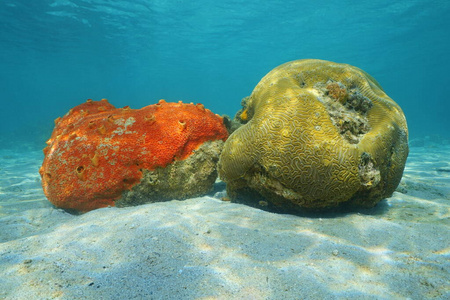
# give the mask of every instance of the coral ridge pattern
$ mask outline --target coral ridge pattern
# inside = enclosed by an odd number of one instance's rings
[[[390,196],[400,182],[408,153],[408,134],[406,120],[401,109],[383,90],[376,80],[364,71],[349,65],[314,59],[291,61],[275,68],[260,81],[250,96],[242,101],[243,106],[234,119],[243,124],[232,133],[226,142],[219,161],[219,175],[227,185],[227,192],[232,199],[254,205],[268,205],[274,208],[292,209],[303,208],[319,209],[336,207],[343,203],[365,207],[373,206],[382,199]],[[260,202],[261,196],[266,200]]]

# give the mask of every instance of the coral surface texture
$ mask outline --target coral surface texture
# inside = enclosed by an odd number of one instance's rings
[[[45,157],[40,171],[44,192],[48,199],[58,207],[84,212],[101,207],[112,206],[124,196],[126,200],[121,205],[131,205],[160,200],[198,196],[211,190],[217,176],[216,165],[225,139],[229,136],[221,118],[200,104],[168,103],[163,100],[140,109],[116,108],[105,99],[98,101],[90,100],[72,109],[63,117],[55,120],[55,127],[51,137],[47,142],[48,146],[44,150]],[[184,170],[183,174],[159,170],[166,168],[175,163],[177,167],[171,169]],[[146,188],[140,187],[141,181],[145,181]],[[191,166],[193,162],[197,163],[197,169]]]
[[[294,209],[303,208],[316,209],[333,208],[345,203],[351,206],[371,207],[384,198],[391,196],[401,179],[408,154],[408,134],[406,120],[401,108],[385,93],[377,81],[364,71],[350,65],[312,59],[289,62],[279,66],[267,74],[257,85],[251,95],[242,102],[243,107],[234,118],[242,124],[227,140],[219,161],[219,175],[227,184],[227,191],[232,200],[275,209]]]

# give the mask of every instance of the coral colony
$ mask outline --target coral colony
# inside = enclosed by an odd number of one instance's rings
[[[228,195],[236,201],[276,209],[309,208],[313,209],[332,208],[344,203],[357,206],[370,207],[392,194],[400,182],[408,153],[408,134],[406,120],[400,107],[386,95],[378,83],[369,75],[356,67],[320,60],[309,59],[289,62],[279,66],[267,74],[257,85],[250,96],[242,101],[243,108],[236,114],[235,121],[242,124],[226,141],[219,163],[219,176],[226,182]]]

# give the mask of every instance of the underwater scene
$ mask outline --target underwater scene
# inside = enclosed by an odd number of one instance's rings
[[[450,298],[450,112],[448,73],[450,66],[450,2],[442,0],[283,1],[83,0],[2,0],[0,10],[0,299],[446,299]]]

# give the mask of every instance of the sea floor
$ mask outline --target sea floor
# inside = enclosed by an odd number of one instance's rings
[[[41,188],[38,170],[43,158],[42,152],[31,147],[12,150],[0,149],[0,299],[450,299],[450,145],[412,147],[401,184],[391,198],[384,200],[373,209],[334,214],[296,216],[272,213],[238,204],[221,201],[224,191],[199,198],[150,204],[125,208],[105,208],[76,216],[55,208],[46,200]]]

